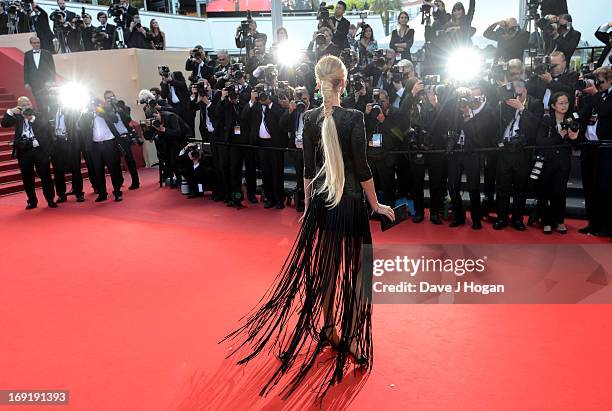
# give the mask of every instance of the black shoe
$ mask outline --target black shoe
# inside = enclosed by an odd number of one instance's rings
[[[438,215],[433,215],[431,216],[430,217],[430,222],[435,225],[440,225],[443,223]]]
[[[67,196],[75,195],[75,193],[73,189],[72,189],[66,193],[66,197]]]
[[[99,194],[97,198],[96,197],[95,202],[99,202],[106,201],[108,197],[108,195],[106,194]]]
[[[51,208],[58,208],[58,206],[56,202],[52,201],[48,202],[48,207]]]
[[[472,222],[472,229],[477,230],[483,229],[482,228],[482,224],[480,220],[476,220]]]
[[[29,210],[37,208],[37,203],[33,203],[27,202],[26,208],[24,209]]]
[[[305,204],[303,203],[298,203],[296,206],[296,211],[299,212],[304,212],[305,208]]]
[[[225,199],[225,197],[221,195],[217,194],[213,194],[211,197],[212,200],[216,202],[224,201]]]
[[[128,188],[128,190],[135,190],[139,188],[140,187],[139,183],[132,183]]]
[[[197,198],[202,197],[205,195],[202,193],[193,193],[195,194],[190,194],[186,197],[189,199]]]
[[[465,220],[463,219],[454,219],[449,225],[449,227],[453,228],[458,227],[465,224]]]
[[[498,220],[493,224],[493,229],[496,230],[501,230],[504,228],[508,226],[508,221]]]
[[[578,232],[582,234],[588,234],[592,232],[593,231],[591,226],[589,225],[588,225],[584,227],[579,229]]]
[[[236,205],[236,202],[234,200],[230,200],[230,201],[225,202],[227,207],[232,207]]]
[[[84,195],[82,194],[76,194],[76,201],[80,203],[85,201]]]
[[[56,201],[57,204],[60,204],[67,201],[67,199],[66,195],[60,195]]]
[[[276,209],[284,209],[285,207],[284,202],[280,201],[282,202],[277,202],[276,205]]]
[[[424,216],[420,214],[419,215],[415,215],[412,220],[413,220],[414,223],[420,223],[424,221]]]
[[[99,196],[100,193],[98,189],[94,188],[93,189],[94,194],[98,194]]]
[[[250,195],[252,196],[248,196],[248,201],[253,204],[259,203],[258,202],[258,200],[256,196],[254,195]]]
[[[122,201],[123,197],[122,199],[122,193],[118,192],[120,193],[114,193],[114,197],[115,197],[114,201],[117,202],[118,202]]]
[[[512,222],[512,225],[516,230],[521,231],[525,231],[526,229],[525,225],[522,220],[517,220]]]
[[[264,205],[264,208],[268,209],[274,207],[275,205],[275,203],[270,201],[266,201]]]

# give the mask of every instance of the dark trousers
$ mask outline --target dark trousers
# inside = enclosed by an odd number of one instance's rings
[[[216,186],[217,191],[213,194],[229,198],[231,191],[230,166],[230,149],[228,145],[215,142],[211,143],[211,147],[213,166],[215,172]]]
[[[176,177],[178,180],[180,177],[178,159],[181,149],[185,147],[186,143],[182,141],[177,141],[167,140],[165,141],[160,141],[158,147],[158,151],[161,155],[160,161],[160,165],[162,165],[162,178],[164,179]]]
[[[45,88],[40,89],[32,90],[32,94],[36,103],[36,108],[39,113],[47,113],[49,109],[49,101],[48,90]]]
[[[484,194],[486,206],[489,210],[495,207],[495,186],[497,170],[497,162],[498,152],[487,152],[480,155],[484,156]]]
[[[58,196],[62,197],[66,195],[66,173],[70,173],[72,177],[72,189],[75,195],[83,195],[83,179],[80,164],[80,152],[74,141],[69,141],[58,137],[54,144],[51,157],[51,161],[53,165],[54,173],[55,190]]]
[[[385,154],[380,154],[382,155],[368,157],[368,162],[371,169],[376,191],[382,193],[381,203],[393,207],[395,203],[396,188],[394,160]]]
[[[97,179],[95,173],[95,165],[93,159],[92,149],[88,148],[80,147],[79,149],[80,154],[79,155],[78,153],[79,161],[79,169],[80,167],[80,155],[81,153],[85,161],[87,170],[87,171],[92,188],[96,191],[97,189]]]
[[[400,198],[405,197],[407,198],[412,189],[411,184],[412,178],[411,176],[410,163],[408,155],[400,155],[396,162],[397,166],[397,196]]]
[[[427,170],[429,178],[430,200],[430,216],[437,215],[442,211],[442,203],[447,164],[444,154],[430,154],[424,156],[424,163],[418,165],[419,161],[412,161],[413,189],[413,195],[415,210],[415,214],[420,216],[424,215],[424,191],[425,171]]]
[[[448,189],[451,199],[454,219],[457,221],[465,221],[465,213],[461,193],[461,184],[462,174],[465,173],[466,177],[466,184],[465,189],[469,192],[470,202],[470,211],[472,222],[480,221],[482,217],[480,195],[480,181],[481,157],[479,153],[458,152],[454,152],[449,156],[448,163]]]
[[[259,150],[259,160],[262,173],[263,190],[267,201],[274,203],[279,203],[283,202],[284,196],[284,188],[282,176],[283,165],[284,165],[283,151],[277,150],[269,150],[264,148],[269,147],[275,147],[271,140],[258,138],[258,145],[263,148]]]
[[[596,196],[597,166],[597,158],[598,148],[595,146],[585,146],[581,148],[581,155],[580,159],[583,190],[585,201],[585,208],[588,220],[588,225],[592,227],[596,227],[595,220],[595,202]]]
[[[610,211],[610,204],[612,204],[612,148],[603,146],[598,149],[597,154],[596,177],[596,190],[594,211],[595,219],[595,226],[597,230],[612,232],[612,214]]]
[[[230,146],[229,153],[230,151],[230,184],[232,195],[233,197],[240,194],[243,180],[243,173],[246,181],[247,196],[251,197],[256,195],[256,158],[254,150],[238,147]]]
[[[131,143],[129,139],[124,137],[120,137],[118,141],[118,147],[121,155],[125,160],[131,177],[132,185],[139,185],[139,177],[136,164],[131,148]]]
[[[504,150],[499,152],[498,157],[496,181],[497,207],[497,211],[498,219],[506,222],[509,220],[510,207],[510,197],[513,197],[512,219],[515,221],[522,221],[522,217],[525,213],[526,193],[530,169],[529,171],[528,155],[522,149],[517,150]]]
[[[51,176],[49,154],[39,147],[24,150],[20,150],[17,156],[19,166],[22,179],[29,203],[33,204],[37,204],[38,200],[35,191],[35,172],[41,180],[43,193],[48,203],[54,200],[55,194],[53,183]]]
[[[113,187],[113,193],[117,194],[121,193],[121,187],[123,183],[123,178],[120,161],[120,153],[115,139],[111,139],[100,143],[94,142],[92,152],[98,191],[99,191],[99,195],[107,195],[107,190],[105,174],[105,167],[107,168],[110,174]]]
[[[562,149],[546,155],[541,176],[538,182],[538,204],[541,210],[542,224],[553,226],[564,223],[566,205],[567,183],[569,179],[571,164],[571,151],[568,149]]]
[[[295,169],[296,175],[296,204],[304,204],[305,199],[304,180],[304,165],[303,152],[301,149],[299,152],[295,151],[289,152],[289,157]]]

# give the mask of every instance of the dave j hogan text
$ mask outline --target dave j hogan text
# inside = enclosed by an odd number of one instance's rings
[[[505,287],[501,284],[480,284],[473,282],[467,281],[454,284],[434,284],[423,281],[416,283],[403,281],[395,284],[387,284],[380,282],[373,282],[373,291],[376,293],[433,293],[437,294],[446,293],[461,293],[480,294],[485,295],[495,293],[501,293],[505,292]]]

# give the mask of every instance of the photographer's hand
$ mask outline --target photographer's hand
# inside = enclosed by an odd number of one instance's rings
[[[525,109],[524,105],[520,100],[516,99],[509,99],[504,102],[509,106],[521,112]]]
[[[151,126],[159,132],[163,133],[167,130],[166,129],[163,125],[158,126],[160,127]]]
[[[421,92],[424,90],[424,83],[421,81],[419,81],[414,84],[414,85],[411,92],[414,97],[415,97]]]
[[[539,77],[540,79],[547,83],[550,83],[552,80],[552,75],[548,72],[543,73],[545,74],[539,75]]]
[[[429,102],[433,107],[437,107],[438,103],[438,100],[436,95],[434,91],[433,90],[429,90],[425,93],[427,93],[427,97]]]
[[[591,95],[595,95],[599,92],[598,91],[595,85],[591,85],[583,90],[583,94],[584,93]]]
[[[288,111],[289,109],[289,114],[293,113],[296,109],[297,107],[295,102],[293,101],[292,100],[289,104]]]
[[[253,90],[252,92],[251,90],[251,95],[250,100],[253,105],[256,101],[258,97],[258,92]]]
[[[192,95],[196,96],[198,92],[197,89],[197,84],[196,86],[195,84],[191,86],[191,91]]]
[[[224,89],[221,92],[221,100],[225,100],[228,95],[228,90]]]
[[[22,109],[18,106],[10,109],[11,113],[19,115],[23,114],[22,113]]]
[[[372,111],[372,103],[367,103],[365,108],[365,112],[363,112],[367,115],[370,115]]]

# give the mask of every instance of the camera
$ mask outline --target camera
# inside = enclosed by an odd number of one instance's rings
[[[241,24],[241,30],[243,37],[247,37],[250,31],[250,25],[253,21],[252,16],[250,10],[247,10],[247,12],[246,19],[241,21],[240,26]]]
[[[23,150],[29,149],[33,148],[33,141],[25,135],[23,135],[22,138],[15,140],[15,145],[18,149]]]
[[[64,17],[63,13],[59,10],[54,10],[49,16],[50,19],[56,24],[60,23],[63,19]],[[9,6],[9,13],[10,11],[10,7],[12,6]]]
[[[22,111],[22,115],[26,117],[31,116],[35,113],[34,112],[32,108],[27,108]]]
[[[534,59],[535,66],[533,71],[535,75],[542,75],[546,73],[546,72],[550,72],[552,68],[556,67],[557,66],[553,64],[552,65],[550,56],[535,56]]]
[[[424,85],[424,88],[420,95],[424,95],[425,93],[430,91],[439,96],[444,94],[450,90],[447,86],[441,83],[441,79],[440,75],[425,75],[422,81]]]
[[[261,83],[256,86],[255,85],[254,92],[255,90],[258,94],[258,100],[261,102],[268,100],[271,96],[270,92],[271,88],[266,84]]]
[[[329,19],[330,16],[329,11],[335,7],[332,5],[327,5],[326,2],[321,2],[317,13],[317,20],[320,20],[318,21]]]
[[[272,64],[267,64],[269,65],[264,66],[264,78],[267,83],[273,83],[276,79],[278,75],[278,73],[276,65]]]
[[[566,118],[561,124],[561,129],[564,130],[568,130],[575,133],[579,131],[580,129],[579,118],[579,114],[577,113],[573,113],[572,117]]]
[[[108,11],[109,15],[110,15],[116,18],[121,18],[125,11],[123,7],[122,7],[120,3],[116,3],[111,6]]]
[[[164,66],[162,65],[163,66],[158,66],[158,72],[160,76],[165,77],[165,78],[170,77],[170,70],[168,66]]]
[[[134,27],[137,29],[138,29],[142,28],[142,24],[141,23],[137,23]]]
[[[196,83],[198,97],[208,96],[209,88],[204,82],[200,82]]]
[[[543,1],[544,0],[527,0],[527,17],[532,20],[538,18],[538,10]]]
[[[317,46],[321,46],[325,44],[326,42],[326,38],[325,34],[319,32],[315,38],[315,43]]]
[[[372,106],[371,117],[377,117],[380,113],[381,115],[382,109],[380,103],[380,89],[373,89],[372,96],[373,94],[373,101],[371,102]]]
[[[398,65],[391,67],[390,71],[391,73],[391,81],[397,83],[399,83],[406,79],[406,74],[403,66],[396,66]]]
[[[346,67],[349,68],[353,67],[357,62],[358,60],[357,52],[349,48],[344,48],[340,54],[340,58]]]
[[[514,84],[513,82],[509,82],[505,84],[498,87],[497,89],[499,100],[503,101],[516,98],[518,94],[515,89]]]
[[[230,100],[234,100],[238,98],[239,98],[240,93],[240,89],[239,85],[233,82],[229,82],[225,83],[225,87],[222,89],[228,91],[228,97]]]

